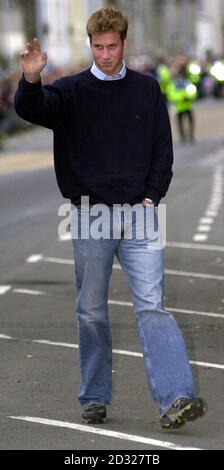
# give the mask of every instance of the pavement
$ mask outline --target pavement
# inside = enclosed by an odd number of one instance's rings
[[[173,116],[171,114],[175,144],[174,178],[165,201],[167,213],[167,244],[165,250],[165,306],[174,314],[184,336],[199,393],[208,402],[208,412],[203,418],[176,431],[160,431],[158,412],[147,389],[144,367],[132,304],[125,278],[116,261],[110,282],[109,307],[113,340],[113,401],[108,410],[108,421],[105,425],[85,426],[81,424],[80,415],[81,410],[77,398],[80,378],[79,373],[77,335],[74,312],[75,306],[75,294],[71,240],[59,240],[57,231],[59,222],[58,208],[66,202],[59,194],[52,166],[52,133],[39,127],[10,138],[5,144],[5,150],[0,155],[0,332],[1,376],[0,449],[142,450],[199,449],[224,449],[223,425],[224,347],[223,337],[224,323],[224,253],[223,232],[224,206],[223,202],[224,152],[222,128],[224,116],[223,102],[207,101],[196,105],[198,131],[196,145],[178,143]]]

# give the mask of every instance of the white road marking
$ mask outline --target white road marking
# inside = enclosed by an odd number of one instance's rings
[[[224,276],[216,275],[212,274],[202,273],[183,271],[165,269],[165,274],[170,275],[182,276],[189,277],[193,277],[205,279],[224,280]],[[36,262],[41,261],[59,264],[72,265],[74,265],[74,261],[71,259],[54,258],[48,257],[43,257],[43,256],[36,261],[26,261],[29,262]],[[113,265],[113,269],[122,270],[122,267],[118,264],[114,263]]]
[[[18,293],[28,294],[33,295],[45,295],[44,292],[40,291],[25,289],[13,289],[13,292]]]
[[[176,444],[172,442],[148,438],[141,436],[119,432],[102,428],[85,425],[83,425],[76,423],[55,420],[43,418],[24,416],[9,416],[9,418],[24,421],[41,424],[54,427],[58,427],[72,429],[77,431],[90,433],[100,435],[104,437],[106,436],[122,440],[141,443],[154,446],[175,450],[203,450],[198,448],[192,447],[188,447]]]
[[[208,312],[192,310],[187,309],[175,308],[167,306],[166,305],[166,310],[176,313],[185,314],[195,315],[208,317],[219,318],[223,318],[224,320],[224,314],[212,312]],[[13,289],[12,292],[18,293],[22,293],[34,295],[45,295],[47,294],[41,291],[40,291],[25,289]],[[109,299],[107,304],[125,306],[134,308],[133,307],[133,303],[132,302],[122,301],[118,301]],[[0,286],[0,295],[3,294],[12,288],[12,286]],[[116,269],[121,269],[121,266],[116,264],[112,266]],[[1,291],[1,287],[4,287],[4,290]],[[190,273],[191,275],[193,274],[197,275],[197,273]],[[185,272],[184,275],[186,274]],[[220,276],[219,279],[220,281]]]
[[[193,242],[203,242],[207,241],[209,232],[211,231],[215,218],[218,214],[220,208],[222,204],[223,196],[223,168],[221,165],[217,165],[214,170],[212,182],[212,188],[209,203],[207,207],[203,218],[200,219],[198,227],[196,232],[193,237]]]
[[[175,270],[165,269],[165,274],[178,276],[191,277],[204,279],[217,280],[224,281],[224,276],[218,275],[209,274],[205,273],[199,273],[195,272],[181,271]],[[122,270],[122,267],[118,264],[113,264],[113,269]]]
[[[41,254],[32,254],[34,255],[30,255],[26,260],[27,263],[35,263],[41,261],[43,259],[43,255]]]
[[[199,244],[195,245],[194,243],[189,243],[179,242],[167,241],[166,243],[166,247],[185,249],[200,250],[211,251],[224,252],[224,246],[211,245]]]
[[[211,312],[195,311],[193,310],[181,309],[166,307],[167,310],[172,312],[175,313],[187,314],[194,315],[211,317],[216,318],[220,318],[224,319],[224,314],[215,313]]]
[[[6,335],[1,335],[0,333],[0,339],[12,340],[22,342],[28,342],[32,343],[45,344],[51,346],[64,347],[66,348],[79,349],[79,348],[78,344],[69,343],[55,342],[47,340],[39,340],[23,339],[15,337],[11,337]],[[193,365],[202,366],[200,367],[209,368],[220,369],[224,370],[224,365],[220,364],[208,363],[210,362],[192,361],[188,361]],[[111,351],[115,354],[134,357],[138,357],[143,358],[143,354],[139,352],[130,351],[126,350],[114,349]]]
[[[224,276],[218,275],[209,274],[203,273],[192,272],[184,271],[172,270],[166,269],[165,272],[165,274],[180,276],[189,277],[199,278],[204,279],[217,280],[224,281]]]
[[[165,245],[165,249],[166,247],[177,248],[182,248],[196,250],[211,251],[224,252],[224,246],[216,245],[211,245],[199,244],[195,245],[195,243],[189,243],[170,241],[166,241]],[[213,213],[206,214],[209,216],[215,216],[218,214],[213,212]],[[203,219],[200,220],[201,224]],[[208,220],[206,219],[204,218],[204,220]],[[200,236],[204,236],[202,235],[200,234]]]
[[[43,260],[44,261],[52,263],[56,263],[63,264],[73,265],[74,263],[75,262],[71,259],[65,259],[50,257],[44,257]]]
[[[165,248],[174,248],[187,249],[198,250],[209,251],[224,252],[224,246],[214,245],[197,244],[193,243],[187,243],[181,242],[167,241],[166,244]],[[34,254],[29,256],[26,260],[26,262],[30,263],[34,263],[42,261],[55,263],[73,265],[74,261],[70,259],[55,258],[49,257],[44,257],[43,254]],[[205,237],[207,237],[207,235],[202,234],[198,234],[198,239],[194,241],[205,241]],[[114,264],[115,269],[121,269],[120,265],[116,264]]]
[[[210,209],[205,212],[206,217],[216,217],[218,215],[218,211],[216,210],[210,210]]]
[[[0,295],[3,295],[11,289],[11,286],[7,285],[3,286],[5,285],[1,286],[0,287]]]
[[[199,225],[197,229],[199,233],[207,233],[211,231],[211,226],[207,225]]]
[[[185,314],[195,315],[212,317],[216,318],[220,318],[224,319],[224,314],[222,314],[210,312],[197,311],[193,310],[181,309],[173,308],[168,306],[164,308],[166,309],[166,310],[171,312]],[[120,301],[112,300],[109,299],[107,304],[116,305],[131,307],[133,308],[133,303],[131,302]]]
[[[213,219],[210,217],[211,218],[205,217],[204,217],[200,219],[199,222],[201,224],[211,224],[213,223]]]
[[[36,263],[41,261],[53,263],[63,264],[67,264],[71,265],[74,264],[74,261],[70,259],[66,259],[51,257],[45,257],[44,255],[40,254],[33,254],[35,255],[30,255],[26,260],[27,263]]]
[[[208,235],[204,234],[200,234],[198,233],[193,236],[193,241],[196,242],[200,242],[207,241],[208,237]]]
[[[210,363],[195,361],[188,361],[193,365],[195,365],[207,368],[211,368],[220,369],[224,370],[224,365]]]
[[[79,348],[78,344],[69,343],[59,342],[55,342],[47,340],[23,340],[26,341],[41,344],[51,345],[55,346],[64,347],[70,348],[77,349]],[[1,334],[0,337],[1,339]]]

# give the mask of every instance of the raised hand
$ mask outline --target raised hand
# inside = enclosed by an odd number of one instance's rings
[[[25,78],[28,81],[34,83],[38,82],[40,79],[40,74],[47,62],[47,52],[42,53],[41,50],[39,40],[36,38],[33,39],[33,44],[27,43],[25,51],[21,52],[20,56],[21,60],[21,63]]]

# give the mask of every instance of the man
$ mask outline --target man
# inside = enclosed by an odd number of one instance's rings
[[[149,386],[154,400],[160,411],[162,428],[176,428],[202,415],[205,410],[204,401],[196,397],[195,388],[182,336],[172,315],[163,309],[163,253],[154,208],[165,195],[171,180],[173,156],[169,118],[158,84],[155,79],[140,74],[127,68],[123,60],[128,24],[122,13],[114,9],[102,9],[92,14],[86,26],[94,59],[93,67],[74,76],[61,78],[52,85],[42,86],[40,74],[47,62],[47,54],[41,52],[39,41],[35,39],[20,56],[24,75],[19,84],[15,99],[16,111],[24,119],[54,130],[54,152],[56,176],[62,195],[72,201],[79,223],[85,216],[94,227],[95,217],[86,204],[82,205],[82,196],[88,197],[92,209],[96,203],[106,215],[106,225],[109,230],[109,236],[101,237],[94,236],[94,230],[86,233],[73,237],[77,294],[77,311],[82,382],[79,397],[83,409],[82,418],[85,423],[103,423],[106,419],[106,406],[111,402],[112,376],[112,356],[111,337],[108,316],[108,288],[114,256],[118,258],[126,275],[133,298]],[[116,209],[125,203],[137,209],[131,222],[125,223],[123,218],[118,222]],[[142,232],[142,222],[138,223],[138,215],[142,210],[144,215],[144,223],[148,218],[156,227],[151,235],[145,233],[140,240],[137,236],[138,231]],[[121,231],[118,237],[120,221]]]

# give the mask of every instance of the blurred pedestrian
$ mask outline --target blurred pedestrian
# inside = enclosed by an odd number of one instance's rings
[[[164,99],[167,105],[169,103],[168,98],[168,91],[170,86],[171,80],[171,75],[170,70],[166,62],[163,58],[159,58],[157,62],[156,73],[156,77],[159,82],[161,91]]]
[[[197,89],[195,85],[189,82],[189,81],[186,77],[185,69],[181,68],[177,73],[174,80],[170,84],[167,92],[168,100],[175,106],[177,122],[177,125],[181,142],[184,143],[190,140],[193,144],[195,141],[195,120],[194,115],[193,104],[197,97]]]
[[[21,62],[24,74],[19,84],[15,99],[16,110],[24,119],[54,130],[54,151],[57,180],[63,196],[71,199],[79,219],[87,218],[90,224],[97,221],[87,205],[82,206],[82,195],[88,196],[91,208],[97,203],[105,214],[110,237],[94,238],[92,231],[73,238],[77,293],[77,310],[81,372],[82,378],[79,399],[83,409],[82,418],[85,423],[100,423],[106,420],[106,407],[112,400],[112,345],[108,314],[108,286],[115,254],[119,260],[126,275],[132,295],[139,329],[149,386],[154,400],[160,411],[162,428],[176,428],[203,415],[205,408],[203,400],[197,397],[183,338],[173,317],[163,306],[163,253],[154,205],[158,205],[167,192],[172,176],[173,149],[168,112],[156,80],[127,68],[123,59],[128,23],[122,13],[112,8],[95,11],[89,19],[87,29],[94,60],[92,67],[74,76],[61,78],[51,85],[42,86],[40,74],[47,62],[47,54],[41,52],[39,41],[35,38],[21,55]],[[121,217],[121,234],[114,233],[111,222],[116,206],[127,204],[136,211],[132,221],[126,226]],[[141,240],[137,239],[137,214],[142,211],[145,219],[150,219],[155,227],[152,236],[145,235]]]

